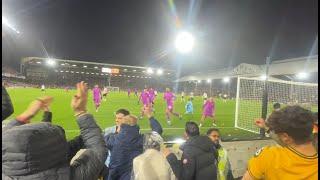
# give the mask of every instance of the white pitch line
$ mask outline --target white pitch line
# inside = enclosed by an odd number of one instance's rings
[[[163,128],[163,130],[175,130],[184,129],[186,128]],[[233,129],[236,127],[218,127],[216,128],[223,129]],[[65,130],[65,132],[78,132],[81,130]],[[213,127],[202,127],[199,129],[204,129],[211,128]],[[152,130],[150,128],[148,129],[139,129],[143,131],[146,130]]]

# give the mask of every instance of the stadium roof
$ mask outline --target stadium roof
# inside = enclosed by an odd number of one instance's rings
[[[229,78],[241,76],[246,77],[256,77],[265,74],[266,69],[266,65],[259,65],[243,63],[233,68],[220,69],[204,73],[205,72],[200,72],[188,75],[176,80],[176,82],[181,82],[198,80],[217,79],[221,79],[225,77],[231,77]],[[303,71],[310,73],[318,72],[318,56],[307,56],[309,57],[304,57],[282,60],[277,60],[272,62],[269,67],[269,76],[284,75],[291,75],[296,74]]]
[[[135,72],[141,70],[141,72],[145,72],[150,68],[154,70],[159,69],[159,68],[163,70],[163,73],[172,74],[174,73],[174,70],[166,69],[164,69],[160,67],[150,67],[134,66],[124,65],[114,64],[102,63],[90,62],[73,60],[57,59],[53,58],[33,57],[24,57],[26,58],[22,58],[21,63],[23,65],[27,64],[34,65],[45,63],[48,60],[52,60],[56,62],[58,66],[69,67],[67,66],[74,67],[86,67],[86,69],[101,69],[102,67],[111,68],[117,68],[121,71],[127,72],[129,68]]]

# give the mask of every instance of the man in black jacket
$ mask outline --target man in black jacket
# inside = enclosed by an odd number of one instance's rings
[[[169,152],[168,149],[164,149],[164,154],[167,158],[167,159],[177,178],[181,180],[217,180],[217,152],[213,143],[207,136],[200,136],[199,129],[198,125],[193,122],[187,122],[186,124],[185,133],[187,140],[181,148],[183,152],[180,162],[174,154]]]
[[[10,97],[6,90],[4,86],[2,86],[2,120],[4,120],[10,116],[12,113],[13,115],[14,110]]]

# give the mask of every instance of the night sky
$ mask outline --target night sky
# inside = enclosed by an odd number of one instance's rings
[[[178,0],[174,1],[176,11],[173,11],[169,0],[99,0],[93,1],[81,0],[2,0],[2,15],[6,16],[23,34],[16,36],[5,30],[6,34],[2,42],[2,55],[5,64],[17,64],[22,56],[37,56],[109,63],[144,66],[152,66],[176,69],[180,64],[183,72],[190,72],[234,66],[243,63],[263,64],[267,55],[274,59],[283,59],[318,54],[318,1],[314,0],[218,0]],[[175,34],[182,29],[186,29],[192,32],[196,38],[196,43],[193,52],[186,55],[182,55],[175,52],[173,45]],[[174,13],[178,15],[179,23],[176,19]]]

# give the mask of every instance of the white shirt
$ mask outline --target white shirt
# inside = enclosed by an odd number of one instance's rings
[[[184,92],[183,93],[182,91],[181,96],[184,96]]]
[[[41,85],[41,89],[45,89],[45,86],[43,85]]]
[[[207,98],[207,93],[204,93],[203,96],[203,98]]]
[[[191,91],[190,96],[193,97],[194,95],[193,91],[192,93]]]
[[[107,87],[106,89],[105,87],[103,90],[104,93],[107,93],[108,91]]]

